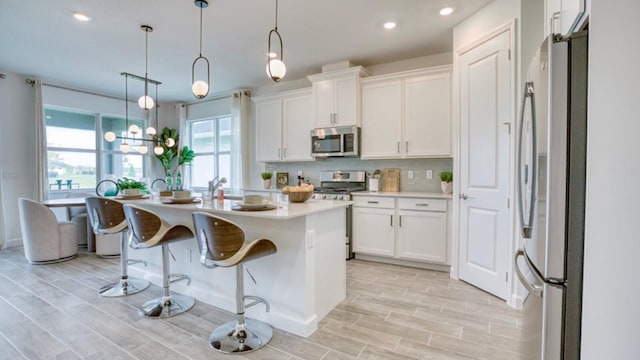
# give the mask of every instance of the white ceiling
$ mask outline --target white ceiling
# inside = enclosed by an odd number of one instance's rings
[[[109,94],[123,96],[124,90],[122,71],[145,76],[145,34],[139,27],[145,23],[155,29],[149,35],[148,77],[163,83],[159,88],[159,101],[191,101],[191,64],[198,54],[199,34],[199,9],[189,0],[0,0],[0,70],[24,74],[52,83]],[[485,5],[491,0],[279,0],[278,29],[284,41],[284,58],[287,68],[286,81],[321,72],[321,65],[347,60],[363,66],[452,51],[452,27]],[[212,94],[239,88],[252,88],[267,85],[271,82],[265,73],[268,32],[275,26],[275,0],[209,0],[209,7],[203,10],[203,54],[212,63]],[[92,22],[80,23],[71,16],[74,11],[84,12],[92,17]],[[437,13],[443,5],[452,5],[457,9],[450,17],[442,17]],[[391,31],[384,30],[381,24],[390,19],[398,21],[398,27]]]

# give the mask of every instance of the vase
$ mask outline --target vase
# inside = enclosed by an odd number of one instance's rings
[[[263,181],[263,185],[264,189],[270,189],[271,187],[271,179],[264,179]]]
[[[136,196],[140,195],[140,189],[136,188],[134,189],[123,189],[122,192],[124,196]]]
[[[441,182],[441,189],[443,193],[447,194],[451,194],[453,190],[453,183],[451,182],[443,182],[445,181]]]

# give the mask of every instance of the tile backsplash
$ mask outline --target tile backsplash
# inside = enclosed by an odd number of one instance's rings
[[[364,170],[371,174],[377,169],[381,170],[385,168],[400,168],[400,191],[430,192],[441,192],[439,175],[440,171],[452,171],[452,159],[413,159],[391,160],[362,160],[358,158],[327,158],[309,162],[281,163],[265,163],[265,171],[276,172],[289,172],[289,185],[296,185],[298,171],[302,171],[304,178],[316,186],[320,185],[319,177],[320,171],[337,170]],[[252,187],[261,188],[261,181],[258,173],[252,177]],[[427,170],[432,171],[432,179],[427,179]],[[413,178],[409,179],[409,173],[413,171]],[[275,188],[275,181],[271,186]]]

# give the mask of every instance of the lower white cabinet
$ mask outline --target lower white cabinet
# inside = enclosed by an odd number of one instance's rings
[[[416,261],[444,264],[448,264],[447,199],[407,198],[381,197],[371,196],[354,196],[353,221],[354,253]]]

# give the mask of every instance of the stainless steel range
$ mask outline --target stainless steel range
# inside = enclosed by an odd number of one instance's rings
[[[320,175],[320,187],[315,189],[312,199],[338,200],[351,201],[351,192],[366,190],[366,171],[323,171]]]
[[[314,190],[313,199],[322,200],[351,201],[351,192],[366,190],[366,172],[358,170],[356,171],[323,171],[320,175],[320,187]],[[352,206],[346,207],[346,239],[345,243],[346,249],[346,259],[348,260],[353,258],[352,246],[351,242],[352,238]]]

